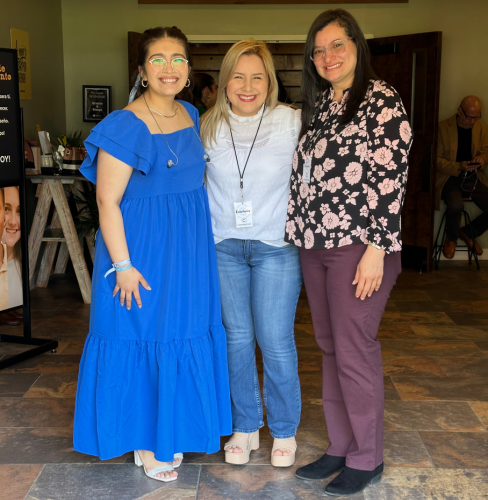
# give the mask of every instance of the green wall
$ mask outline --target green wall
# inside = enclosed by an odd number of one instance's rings
[[[66,123],[63,47],[61,0],[0,0],[0,47],[10,48],[10,28],[17,28],[28,32],[30,40],[32,96],[32,100],[21,100],[21,105],[24,111],[24,122],[25,138],[30,139],[37,139],[36,124],[49,131],[52,139],[65,131]]]

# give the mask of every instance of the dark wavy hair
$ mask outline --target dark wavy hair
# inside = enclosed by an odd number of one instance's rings
[[[335,24],[345,29],[346,34],[357,47],[357,62],[353,84],[349,92],[348,100],[342,118],[342,123],[347,123],[353,118],[365,96],[368,88],[370,79],[376,78],[370,62],[370,52],[365,38],[356,20],[350,13],[343,9],[333,9],[322,12],[315,20],[309,30],[305,46],[301,87],[302,93],[302,127],[300,133],[301,138],[312,124],[315,112],[315,107],[318,95],[331,87],[330,83],[319,75],[311,58],[315,43],[316,34],[330,24]]]
[[[171,27],[158,27],[149,29],[144,32],[138,44],[137,57],[137,63],[139,67],[144,67],[148,56],[149,46],[156,41],[165,38],[171,38],[181,42],[185,50],[185,55],[190,69],[189,78],[191,83],[193,79],[192,72],[193,63],[188,40],[186,36],[180,29],[175,26]],[[191,92],[192,91],[185,87],[177,97],[178,98],[192,102]],[[141,84],[136,95],[138,97],[147,90]]]

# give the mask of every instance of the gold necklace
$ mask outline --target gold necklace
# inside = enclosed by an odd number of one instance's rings
[[[175,114],[171,116],[167,116],[156,110],[148,106],[146,101],[146,103],[146,104],[148,108],[149,109],[155,113],[166,118],[172,118],[176,116],[178,110],[178,106],[177,105],[174,113]],[[144,98],[145,102],[146,100],[144,96]]]

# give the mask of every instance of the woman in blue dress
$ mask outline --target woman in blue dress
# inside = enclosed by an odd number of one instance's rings
[[[94,128],[85,143],[88,155],[80,170],[91,182],[96,182],[100,221],[93,278],[90,329],[81,361],[75,414],[74,447],[77,451],[98,456],[104,461],[134,450],[136,465],[142,466],[148,476],[161,481],[173,481],[185,451],[213,453],[220,449],[220,437],[232,431],[225,334],[222,324],[216,259],[207,197],[203,182],[206,155],[199,138],[198,111],[192,105],[174,98],[190,82],[191,64],[187,38],[178,28],[155,28],[144,33],[139,45],[138,58],[142,95],[123,110],[114,111]]]

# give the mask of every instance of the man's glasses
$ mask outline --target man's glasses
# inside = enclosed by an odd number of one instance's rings
[[[158,57],[150,60],[149,62],[153,71],[157,73],[165,71],[168,62],[163,58]],[[183,58],[179,57],[173,59],[170,63],[173,70],[177,72],[182,72],[186,69],[189,61]]]
[[[346,38],[344,39],[339,39],[332,42],[324,47],[314,47],[312,54],[310,58],[313,62],[319,62],[324,59],[327,51],[328,51],[333,55],[339,55],[345,52],[346,44],[347,40],[352,40],[352,38]]]
[[[476,121],[480,119],[481,117],[481,113],[477,116],[473,116],[467,115],[463,107],[461,105],[460,107],[461,109],[464,115],[464,116],[467,120]]]

